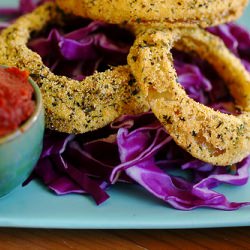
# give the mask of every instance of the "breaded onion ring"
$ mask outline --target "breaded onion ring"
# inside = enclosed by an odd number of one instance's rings
[[[141,22],[162,22],[166,24],[177,26],[178,25],[199,25],[203,27],[206,27],[223,23],[235,20],[241,15],[244,8],[249,0],[212,0],[208,1],[202,0],[167,0],[163,1],[147,0],[66,0],[56,0],[57,4],[67,13],[71,13],[75,15],[116,24],[131,24]]]
[[[186,150],[192,155],[197,158],[215,165],[229,165],[240,161],[250,153],[250,75],[238,59],[232,54],[229,51],[221,40],[205,31],[198,28],[181,28],[183,29],[148,30],[137,37],[135,43],[132,47],[128,59],[128,61],[134,75],[150,105],[153,112],[165,127],[176,143]],[[217,71],[225,81],[238,106],[242,109],[242,113],[237,116],[225,114],[221,113],[199,103],[188,97],[185,91],[178,82],[176,72],[173,65],[173,60],[170,51],[174,44],[179,49],[191,52],[196,52],[202,58],[208,61]]]
[[[43,99],[46,115],[46,123],[48,128],[55,129],[62,132],[75,133],[82,133],[100,128],[108,124],[118,117],[123,114],[135,114],[150,110],[148,104],[145,100],[136,84],[128,66],[119,66],[101,73],[96,73],[82,81],[73,80],[63,76],[54,75],[43,63],[41,57],[36,53],[27,48],[27,43],[31,34],[43,30],[48,24],[55,23],[62,23],[64,15],[56,6],[54,3],[48,3],[36,9],[33,13],[20,17],[14,24],[7,28],[1,33],[0,40],[0,64],[17,67],[28,70],[33,78],[38,84],[42,92]]]

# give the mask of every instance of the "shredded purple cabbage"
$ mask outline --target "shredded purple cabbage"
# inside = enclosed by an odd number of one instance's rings
[[[225,197],[225,196],[212,190],[211,189],[223,183],[228,183],[232,185],[242,185],[246,183],[248,179],[248,170],[250,162],[250,157],[238,164],[236,173],[231,175],[225,167],[214,167],[202,162],[193,160],[180,166],[183,171],[188,169],[193,171],[196,175],[196,178],[190,179],[185,179],[168,174],[169,167],[163,168],[159,168],[154,157],[156,151],[160,149],[172,139],[168,137],[163,141],[164,136],[158,135],[162,139],[158,142],[156,138],[157,143],[148,146],[148,131],[138,132],[135,130],[129,133],[127,129],[120,129],[118,132],[117,138],[121,161],[124,165],[121,169],[119,165],[113,172],[116,172],[118,167],[119,171],[124,170],[126,174],[155,196],[163,200],[177,209],[188,210],[200,207],[208,207],[227,210],[234,210],[250,203],[237,203],[229,202]],[[207,175],[206,177],[198,178],[197,173],[201,171]]]
[[[107,188],[112,187],[116,182],[137,183],[150,193],[177,209],[188,210],[200,207],[207,207],[226,210],[234,210],[250,204],[247,202],[230,202],[224,195],[213,190],[216,187],[224,183],[237,186],[246,184],[249,176],[250,156],[236,165],[225,167],[214,166],[195,159],[182,149],[176,145],[152,113],[148,112],[137,116],[125,115],[119,118],[106,127],[93,132],[79,135],[73,135],[47,130],[44,140],[44,148],[40,160],[31,176],[24,184],[38,177],[42,182],[58,195],[71,193],[90,194],[98,205],[108,199]],[[40,54],[44,62],[56,74],[63,75],[80,80],[91,74],[96,70],[105,70],[108,65],[117,65],[126,63],[126,57],[133,40],[132,35],[112,25],[108,25],[100,22],[84,20],[85,25],[66,32],[63,28],[55,27],[50,30],[48,34],[32,39],[29,44],[30,48]],[[212,67],[202,60],[178,51],[173,51],[175,65],[179,80],[190,97],[204,104],[226,113],[235,113],[234,106],[231,98],[221,79],[215,72]],[[220,37],[232,52],[241,59],[246,68],[250,71],[250,34],[240,26],[231,23],[207,29],[212,33]],[[0,9],[0,15],[8,18],[0,27],[5,28],[17,17],[31,11],[38,5],[46,1],[21,0],[18,9]]]
[[[250,34],[247,30],[240,26],[234,23],[229,23],[231,24],[222,25],[214,27],[208,29],[209,31],[210,32],[218,36],[223,40],[226,45],[236,56],[240,57],[247,70],[250,71]]]
[[[97,21],[89,22],[85,27],[81,27],[71,32],[65,33],[61,30],[53,28],[46,37],[42,37],[32,40],[28,45],[31,49],[41,55],[46,66],[47,66],[55,73],[59,75],[64,75],[77,80],[82,80],[87,76],[92,74],[97,70],[102,71],[106,69],[108,64],[109,65],[117,66],[116,65],[126,64],[126,58],[133,40],[132,35],[124,30],[119,30],[120,34],[120,37],[127,37],[127,39],[122,39],[119,41],[113,38],[110,34],[118,32],[117,27],[113,25],[108,25]]]

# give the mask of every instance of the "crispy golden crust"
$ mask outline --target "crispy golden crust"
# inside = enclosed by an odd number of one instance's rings
[[[100,73],[96,73],[92,76],[88,77],[83,81],[76,81],[63,76],[56,76],[44,65],[40,56],[36,53],[27,48],[27,43],[32,32],[38,32],[42,30],[50,23],[62,23],[63,15],[53,3],[47,3],[34,11],[33,13],[23,16],[12,25],[1,33],[0,38],[0,64],[18,67],[29,71],[31,75],[41,88],[46,116],[46,123],[48,128],[55,129],[62,132],[75,133],[82,133],[100,128],[111,122],[116,118],[123,114],[135,114],[148,111],[149,107],[142,95],[134,79],[130,73],[128,66],[122,66]]]
[[[138,36],[129,54],[128,61],[132,71],[150,105],[152,110],[176,142],[195,157],[204,161],[217,165],[229,165],[240,161],[250,153],[250,76],[241,63],[240,60],[230,53],[221,40],[217,38],[205,31],[198,28],[184,28],[179,29],[159,31],[155,30],[149,30]],[[198,103],[188,97],[185,91],[177,81],[177,76],[173,64],[173,60],[170,51],[174,44],[180,49],[195,52],[212,64],[227,84],[233,97],[235,98],[237,104],[242,110],[242,114],[238,116],[224,114]]]
[[[80,16],[116,24],[128,24],[142,22],[163,22],[166,24],[177,26],[178,25],[188,25],[197,24],[203,27],[206,27],[231,21],[237,19],[241,14],[248,1],[249,0],[212,0],[208,1],[202,0],[167,0],[163,1],[147,0],[66,0],[56,0],[57,3],[65,12],[74,14]]]

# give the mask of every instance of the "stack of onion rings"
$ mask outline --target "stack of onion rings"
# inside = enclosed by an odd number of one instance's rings
[[[143,112],[151,108],[157,117],[161,121],[175,141],[195,157],[216,165],[228,165],[238,162],[250,153],[250,88],[250,76],[237,58],[230,53],[221,41],[198,27],[207,27],[236,19],[241,13],[248,0],[234,1],[208,1],[198,0],[158,2],[149,1],[97,1],[64,1],[56,0],[60,7],[69,13],[122,25],[126,24],[136,35],[136,40],[127,59],[132,72],[139,84],[130,84],[132,77],[129,66],[121,66],[101,73],[97,73],[81,82],[54,75],[48,68],[44,66],[39,55],[29,50],[26,45],[32,31],[40,31],[50,22],[62,23],[64,14],[59,11],[54,3],[48,3],[26,16],[22,17],[13,25],[5,30],[0,37],[0,63],[18,67],[28,69],[40,86],[43,94],[47,116],[47,126],[60,131],[74,133],[82,133],[103,127],[121,114]],[[242,112],[239,116],[227,115],[213,110],[200,104],[189,98],[178,82],[170,51],[173,46],[181,50],[195,52],[212,64],[228,85],[232,95]],[[94,88],[93,81],[97,82]]]
[[[150,105],[151,109],[177,143],[195,157],[216,165],[228,165],[240,161],[250,153],[250,76],[239,60],[228,51],[223,42],[199,28],[186,28],[197,26],[205,27],[222,23],[236,19],[241,13],[248,1],[167,1],[158,2],[148,1],[104,1],[72,0],[66,1],[56,0],[60,7],[69,13],[113,23],[126,24],[137,36],[135,44],[131,49],[128,61],[134,75]],[[212,64],[228,85],[229,89],[237,104],[243,113],[238,116],[223,114],[210,108],[200,104],[189,98],[177,80],[177,76],[173,66],[170,50],[174,46],[181,50],[195,52]],[[162,31],[156,31],[157,26],[173,27]],[[153,30],[149,29],[154,26]]]

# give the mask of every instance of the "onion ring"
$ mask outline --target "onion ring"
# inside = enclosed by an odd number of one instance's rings
[[[150,105],[151,109],[173,138],[177,144],[197,158],[215,165],[226,165],[233,164],[240,161],[250,153],[250,75],[238,59],[229,51],[221,40],[201,29],[197,28],[179,28],[181,29],[148,30],[138,36],[130,51],[128,62],[134,75]],[[238,106],[242,109],[242,113],[237,116],[225,114],[221,113],[199,103],[188,97],[185,91],[178,82],[176,72],[173,65],[173,61],[170,49],[174,46],[182,50],[191,52],[195,52],[202,58],[208,61],[217,71],[225,81]]]
[[[175,26],[182,25],[199,25],[203,27],[206,27],[236,20],[241,14],[248,1],[249,0],[213,0],[209,1],[201,0],[171,0],[165,1],[143,0],[74,0],[56,0],[57,3],[65,12],[95,20],[99,20],[115,24],[129,24],[151,22],[162,23]]]
[[[44,65],[40,56],[36,53],[30,50],[27,45],[31,33],[38,32],[44,29],[50,23],[63,24],[63,19],[65,16],[57,7],[54,3],[46,3],[31,13],[21,17],[14,24],[7,28],[1,33],[0,40],[0,64],[4,64],[10,66],[15,66],[19,68],[28,70],[33,78],[39,84],[42,93],[46,115],[46,124],[48,128],[55,129],[62,132],[73,133],[83,133],[103,127],[111,122],[116,118],[123,114],[138,114],[149,110],[148,104],[136,84],[128,66],[121,66],[95,74],[86,78],[82,82],[70,79],[64,76],[58,76],[54,74]]]

